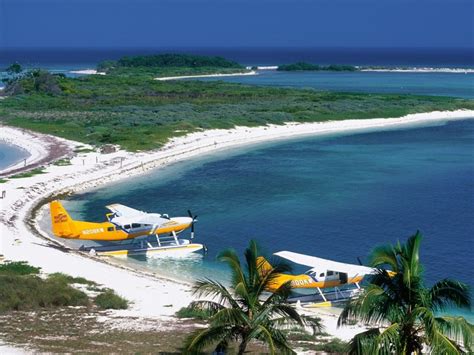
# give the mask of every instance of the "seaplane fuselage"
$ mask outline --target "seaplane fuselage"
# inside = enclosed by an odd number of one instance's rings
[[[157,234],[178,233],[191,226],[193,219],[189,217],[161,218],[159,223],[134,223],[132,222],[123,224],[115,223],[113,217],[108,221],[99,223],[73,220],[64,208],[59,201],[52,201],[50,205],[52,226],[53,232],[57,237],[63,238],[85,240],[108,241],[118,241],[148,236],[151,234]]]
[[[350,284],[356,284],[363,280],[364,275],[356,274],[352,275],[347,273],[323,270],[319,271],[315,268],[303,274],[294,275],[282,273],[277,275],[269,284],[269,291],[275,291],[284,284],[289,283],[292,289],[330,288]],[[259,257],[260,266],[263,273],[267,270],[271,269],[273,267],[263,257]]]

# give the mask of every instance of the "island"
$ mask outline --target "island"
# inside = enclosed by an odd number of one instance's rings
[[[161,147],[174,137],[209,129],[227,129],[239,126],[253,127],[274,124],[337,121],[341,120],[398,117],[416,113],[465,109],[474,109],[474,102],[470,100],[444,97],[392,94],[376,94],[335,92],[245,85],[219,81],[175,80],[165,81],[155,80],[157,76],[186,75],[242,71],[242,65],[217,57],[206,57],[171,54],[152,56],[125,57],[117,61],[100,62],[97,70],[105,71],[106,75],[91,75],[74,78],[51,74],[43,70],[35,70],[15,75],[8,83],[3,93],[5,97],[0,107],[1,123],[42,133],[46,133],[96,146],[107,144],[116,144],[129,151],[143,151]]]

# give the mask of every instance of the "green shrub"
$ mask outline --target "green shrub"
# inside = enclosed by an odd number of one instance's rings
[[[118,295],[112,290],[109,289],[104,292],[98,295],[95,299],[95,303],[99,308],[104,309],[128,309],[128,301]]]
[[[195,308],[193,307],[183,307],[175,313],[176,317],[181,318],[192,318],[201,320],[205,320],[209,319],[211,315],[210,315],[209,311],[204,310]]]
[[[0,312],[15,310],[33,310],[41,308],[68,306],[85,306],[89,304],[88,296],[83,292],[71,287],[68,283],[61,279],[53,278],[42,279],[36,275],[0,274]]]
[[[0,275],[20,275],[39,274],[40,270],[40,268],[29,265],[24,261],[20,261],[18,262],[5,262],[4,264],[0,264]]]
[[[69,159],[63,158],[65,159],[60,159],[55,161],[53,164],[53,165],[60,166],[66,166],[71,165],[70,159]]]
[[[39,167],[26,172],[17,174],[9,177],[10,179],[19,178],[25,178],[40,174],[44,174],[45,172],[43,167]]]
[[[334,338],[329,341],[325,343],[317,344],[314,349],[314,350],[321,351],[332,354],[346,354],[348,351],[348,343],[341,340],[337,338]]]
[[[279,71],[358,71],[357,67],[349,65],[337,65],[333,64],[326,66],[320,66],[320,65],[303,62],[297,62],[297,63],[281,65],[276,69]]]
[[[89,286],[97,285],[95,282],[88,280],[82,277],[73,277],[69,275],[67,275],[63,273],[54,273],[49,275],[49,279],[56,280],[69,284],[82,284],[91,285]]]

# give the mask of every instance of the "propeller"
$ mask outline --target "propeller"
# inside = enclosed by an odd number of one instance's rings
[[[189,210],[187,211],[189,216],[192,220],[191,225],[191,239],[195,238],[194,237],[194,225],[197,220],[197,215],[193,215],[191,211]]]
[[[361,265],[362,267],[363,263],[361,261],[360,257],[357,257],[357,260],[360,266]]]

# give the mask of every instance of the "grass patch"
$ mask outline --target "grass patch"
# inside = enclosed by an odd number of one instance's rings
[[[86,153],[95,152],[95,150],[93,149],[87,148],[83,147],[85,148],[80,148],[74,149],[74,152],[77,153]]]
[[[0,265],[0,276],[3,275],[30,275],[35,274],[33,275],[39,274],[40,270],[40,268],[32,266],[28,264],[24,261],[14,262],[8,261]]]
[[[347,354],[348,350],[348,343],[341,340],[337,338],[334,338],[330,340],[329,341],[317,344],[313,347],[312,346],[312,350],[326,352],[324,353],[337,354]]]
[[[37,175],[46,173],[45,172],[43,167],[39,167],[26,172],[17,174],[9,177],[10,179],[23,178],[31,177]]]
[[[7,179],[0,178],[0,184],[5,183],[9,180]]]
[[[95,304],[101,309],[128,309],[128,301],[118,295],[112,290],[109,289],[104,292],[98,295],[95,299]]]
[[[89,302],[88,296],[83,292],[72,287],[67,283],[62,280],[51,278],[43,279],[35,275],[4,274],[6,275],[0,275],[0,313],[12,310],[36,310],[42,308],[47,308],[67,306],[87,306]]]
[[[67,166],[71,165],[70,159],[64,158],[65,159],[60,159],[55,161],[53,164],[53,165],[58,166]]]
[[[88,285],[92,287],[97,285],[98,284],[94,282],[86,279],[82,277],[73,277],[69,275],[67,275],[63,273],[54,273],[49,275],[49,278],[55,280],[66,283],[67,284],[83,284]]]

